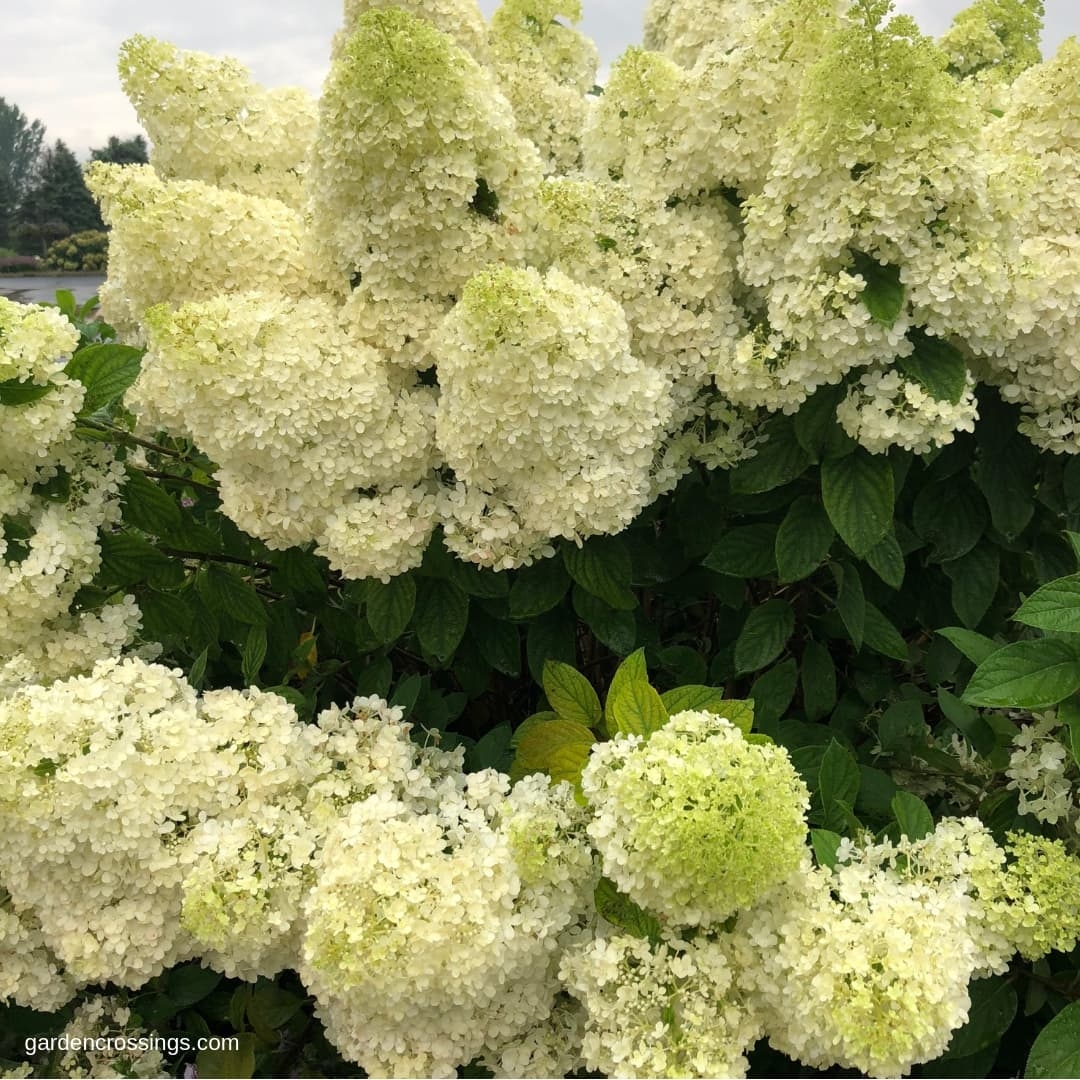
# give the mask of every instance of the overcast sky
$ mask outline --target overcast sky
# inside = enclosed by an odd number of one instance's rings
[[[183,48],[236,56],[251,68],[257,80],[268,85],[301,85],[317,95],[326,71],[329,41],[340,20],[340,0],[35,0],[0,0],[0,96],[46,125],[48,140],[63,139],[82,157],[113,134],[128,136],[140,130],[134,114],[120,90],[114,64],[120,42],[135,32],[162,38]],[[640,41],[645,0],[584,0],[583,28],[598,44],[604,63],[610,63],[627,45]],[[1046,0],[1047,19],[1044,52],[1049,55],[1066,36],[1080,33],[1080,4],[1075,0]],[[927,33],[940,34],[967,0],[897,0],[897,9],[914,15]],[[499,0],[480,0],[480,7],[490,16]]]

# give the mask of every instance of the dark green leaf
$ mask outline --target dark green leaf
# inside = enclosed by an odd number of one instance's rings
[[[951,479],[928,485],[919,492],[913,507],[913,524],[918,535],[933,546],[931,562],[945,562],[957,559],[971,551],[984,533],[989,516],[985,501],[975,486],[968,482]]]
[[[168,558],[146,541],[130,533],[102,533],[99,538],[102,561],[101,576],[110,583],[122,586],[130,585],[143,581],[161,585],[175,585],[184,579],[181,565]]]
[[[831,869],[837,865],[837,855],[842,839],[840,834],[824,829],[810,829],[811,842],[817,864],[822,867]]]
[[[419,584],[413,621],[419,642],[424,650],[443,662],[449,660],[463,637],[469,616],[469,597],[461,588],[449,581],[441,578],[422,578]]]
[[[754,705],[754,714],[759,730],[766,734],[775,734],[775,727],[786,712],[794,696],[798,679],[798,669],[794,658],[789,657],[762,674],[752,684],[749,695]]]
[[[249,685],[255,683],[259,672],[266,658],[267,650],[267,633],[265,627],[252,625],[248,631],[241,651],[242,667],[242,673],[245,680]]]
[[[861,649],[864,640],[867,606],[861,579],[855,566],[845,562],[832,568],[837,581],[837,592],[836,607],[850,639],[856,650]]]
[[[188,1007],[204,999],[218,986],[222,978],[220,973],[190,962],[172,969],[165,977],[165,991],[178,1010]]]
[[[1053,1080],[1057,1078],[1080,1078],[1080,1002],[1071,1002],[1062,1009],[1042,1030],[1034,1041],[1027,1062],[1025,1076],[1031,1080]]]
[[[776,417],[765,426],[764,431],[769,440],[757,446],[755,456],[741,463],[729,473],[732,492],[739,494],[752,494],[770,491],[780,487],[801,475],[812,463],[811,457],[796,438],[793,422],[788,417]]]
[[[562,560],[557,558],[545,558],[517,571],[509,593],[509,608],[511,616],[516,619],[530,619],[549,611],[559,603],[570,587],[570,580]]]
[[[597,913],[609,922],[632,935],[658,944],[662,937],[662,927],[657,919],[642,909],[628,897],[621,893],[610,879],[601,877],[595,891],[595,904]]]
[[[864,557],[866,562],[883,582],[895,589],[901,588],[905,573],[905,560],[894,529],[890,528],[882,539],[869,550]]]
[[[139,529],[160,537],[180,527],[182,518],[180,508],[171,496],[162,487],[134,469],[129,467],[122,498],[124,520]]]
[[[980,543],[961,558],[941,564],[942,569],[952,582],[952,608],[967,627],[974,628],[982,619],[994,598],[999,584],[1000,562],[998,549],[987,543]]]
[[[844,818],[839,802],[850,807],[854,805],[861,781],[858,764],[852,754],[836,739],[832,739],[826,748],[820,766],[817,786],[827,821]]]
[[[827,514],[840,536],[856,555],[863,556],[885,537],[892,521],[894,494],[893,472],[887,457],[880,455],[872,455],[861,448],[849,456],[835,460],[826,460],[822,465],[822,493]]]
[[[993,730],[977,711],[964,703],[942,686],[937,689],[937,699],[943,715],[957,728],[977,753],[985,757],[991,755],[996,745],[996,738]]]
[[[563,560],[570,577],[584,588],[616,609],[630,610],[637,606],[637,600],[632,590],[632,561],[628,550],[618,537],[593,537],[581,549],[570,543],[563,546]]]
[[[853,252],[853,271],[863,278],[866,284],[859,297],[874,321],[890,329],[894,324],[905,306],[905,289],[900,277],[900,268],[890,264],[883,264],[873,257],[861,252]]]
[[[924,739],[927,728],[922,706],[918,701],[910,700],[893,703],[885,710],[878,723],[878,738],[883,751],[890,752],[896,750],[905,744]]]
[[[54,383],[38,384],[28,380],[12,379],[0,382],[0,406],[18,407],[38,401],[54,389]]]
[[[998,1043],[1009,1029],[1017,1013],[1018,1003],[1016,992],[1006,979],[999,976],[972,981],[969,988],[971,1002],[968,1021],[964,1026],[955,1031],[948,1048],[943,1056],[947,1058],[968,1058],[982,1050]],[[1061,1076],[1068,1074],[1056,1073]]]
[[[119,344],[97,344],[79,350],[68,363],[65,369],[67,375],[81,382],[87,389],[79,415],[88,416],[117,402],[138,377],[142,358],[142,350]]]
[[[731,576],[742,578],[766,577],[777,568],[773,553],[778,528],[773,524],[758,523],[726,530],[707,556],[702,560],[702,564],[709,569]]]
[[[1013,617],[1017,621],[1048,631],[1059,632],[1080,633],[1080,574],[1075,574],[1046,583],[1027,598]]]
[[[905,663],[909,661],[909,652],[907,644],[898,630],[878,608],[867,602],[864,638],[864,644],[881,654]]]
[[[1000,644],[985,636],[963,628],[953,627],[946,627],[937,632],[953,645],[968,659],[977,665],[1002,648]]]
[[[244,623],[254,625],[265,625],[268,617],[264,607],[253,587],[234,573],[217,564],[212,564],[198,574],[196,583],[201,597],[212,611],[222,612]]]
[[[781,599],[772,599],[751,611],[736,641],[734,656],[737,674],[759,671],[779,656],[794,630],[795,624],[795,615],[790,603]]]
[[[892,800],[891,809],[902,834],[913,841],[921,840],[934,831],[934,822],[932,814],[921,798],[907,791],[898,791]]]
[[[821,503],[814,497],[802,496],[793,503],[780,526],[775,539],[775,560],[781,582],[793,582],[805,578],[821,564],[827,555],[834,539],[835,531]]]
[[[798,443],[808,452],[813,462],[842,457],[853,452],[857,444],[841,428],[836,417],[836,409],[846,396],[846,388],[841,384],[820,387],[801,407],[794,417],[793,426]]]
[[[616,609],[576,584],[572,594],[572,601],[575,611],[599,641],[617,654],[625,655],[632,651],[636,643],[637,625],[633,611]]]
[[[835,666],[830,652],[826,647],[815,641],[809,641],[804,648],[802,656],[801,677],[803,708],[807,718],[812,721],[820,720],[830,713],[836,704],[837,697],[836,674]]]
[[[377,640],[384,645],[394,642],[403,634],[415,612],[417,588],[412,574],[401,574],[385,583],[375,580],[368,581],[366,608],[367,621]]]
[[[472,604],[470,608],[469,633],[478,647],[482,658],[495,670],[511,677],[519,677],[521,670],[521,639],[519,626],[493,617],[476,604]]]
[[[528,627],[526,643],[529,671],[536,682],[541,684],[544,662],[550,658],[573,664],[576,658],[576,642],[577,622],[572,613],[565,608],[557,608],[531,621]]]
[[[897,358],[897,365],[904,374],[918,382],[933,398],[955,405],[960,402],[967,387],[967,368],[962,355],[957,348],[940,338],[930,336],[920,329],[912,329],[908,335],[914,346],[914,351],[910,356]]]

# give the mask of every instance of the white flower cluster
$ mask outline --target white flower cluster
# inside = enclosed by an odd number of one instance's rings
[[[583,833],[584,816],[566,785],[551,789],[545,776],[530,777],[508,792],[507,778],[491,770],[467,776],[449,773],[432,792],[426,809],[405,802],[384,789],[353,806],[331,831],[316,863],[317,881],[308,898],[302,977],[314,993],[329,1037],[345,1056],[385,1075],[451,1075],[455,1066],[482,1054],[521,1053],[522,1040],[555,1006],[560,938],[585,912],[595,882],[591,851]]]
[[[535,270],[498,269],[474,276],[441,330],[435,346],[440,375],[436,436],[441,455],[463,487],[446,515],[447,546],[467,560],[506,567],[545,552],[552,537],[580,538],[622,530],[651,499],[651,469],[672,407],[664,378],[631,354],[624,312],[613,298],[599,289],[584,286],[554,268],[543,277]]]
[[[173,312],[161,305],[145,315],[150,347],[130,401],[151,428],[162,427],[192,437],[220,466],[217,473],[224,511],[243,528],[276,549],[316,540],[333,565],[352,577],[389,577],[418,564],[432,527],[432,513],[421,513],[426,500],[424,481],[436,458],[433,444],[435,395],[425,387],[399,391],[377,352],[354,335],[340,312],[325,299],[287,301],[261,292],[188,304]],[[374,502],[380,527],[375,536],[365,517]],[[222,403],[227,402],[231,423],[221,424]]]
[[[122,44],[119,65],[122,84],[152,142],[152,164],[161,177],[168,179],[199,181],[229,190],[300,205],[307,155],[316,130],[316,103],[300,88],[266,90],[252,81],[246,68],[236,60],[182,50],[163,42],[137,35]]]
[[[682,712],[646,741],[637,736],[619,737],[594,747],[582,777],[582,791],[595,809],[587,830],[602,857],[603,872],[636,902],[681,925],[713,926],[749,905],[796,870],[805,851],[808,792],[783,748],[747,743],[740,730],[722,718],[703,712]]]
[[[748,1006],[724,943],[703,938],[686,941],[674,938],[654,946],[644,939],[621,934],[598,938],[565,954],[559,974],[582,1002],[588,1016],[582,1052],[588,1067],[614,1077],[745,1077],[748,1064],[745,1055],[762,1034],[759,1018]]]
[[[1073,776],[1069,774],[1071,764],[1069,752],[1057,734],[1061,727],[1056,711],[1032,715],[1032,722],[1022,726],[1013,739],[1009,763],[1005,773],[1009,779],[1009,788],[1018,791],[1020,813],[1032,815],[1049,825],[1064,822],[1080,829],[1080,811],[1073,794]]]
[[[69,613],[72,600],[100,568],[98,530],[115,522],[119,515],[118,495],[124,472],[104,447],[88,445],[74,437],[75,416],[85,398],[82,385],[65,374],[62,366],[78,342],[78,332],[59,312],[25,306],[0,297],[0,381],[31,399],[0,404],[0,694],[20,685],[47,681],[86,669],[128,643],[138,625],[139,612],[130,596],[97,612]]]

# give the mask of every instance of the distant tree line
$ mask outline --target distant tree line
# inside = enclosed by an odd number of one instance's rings
[[[83,170],[71,149],[61,139],[50,145],[46,144],[44,125],[38,120],[31,121],[18,106],[0,98],[0,249],[11,248],[22,254],[45,254],[50,243],[75,233],[105,228],[96,204],[84,183]],[[148,162],[148,148],[144,136],[137,135],[129,138],[110,137],[106,145],[91,151],[91,159],[127,164]]]

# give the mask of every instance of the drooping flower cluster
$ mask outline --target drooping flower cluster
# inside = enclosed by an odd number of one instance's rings
[[[1020,812],[1052,825],[1061,822],[1075,826],[1080,824],[1080,809],[1075,802],[1068,750],[1058,736],[1061,725],[1055,710],[1032,716],[1033,723],[1024,724],[1014,737],[1006,774],[1009,779],[1009,788],[1018,791]]]

